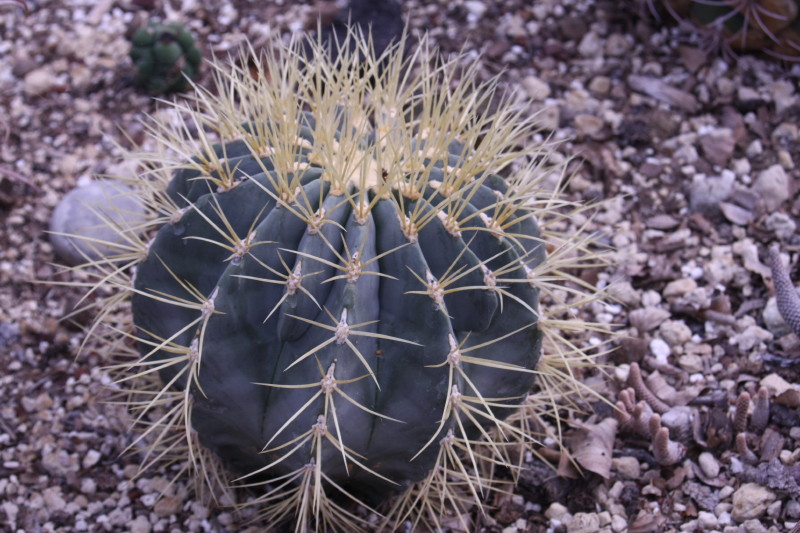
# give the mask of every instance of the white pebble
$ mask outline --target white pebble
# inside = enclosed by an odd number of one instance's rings
[[[658,362],[662,364],[668,364],[668,358],[671,352],[669,345],[663,340],[659,338],[654,338],[656,339],[651,340],[649,347],[651,352]]]

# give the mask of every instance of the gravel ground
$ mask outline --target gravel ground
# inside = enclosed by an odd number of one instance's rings
[[[585,467],[582,479],[563,469],[559,477],[533,460],[513,495],[493,500],[490,515],[475,518],[475,532],[655,532],[670,531],[775,532],[792,530],[800,518],[800,362],[800,341],[783,323],[775,308],[766,248],[776,242],[799,282],[800,172],[800,99],[795,91],[800,69],[750,56],[729,60],[704,50],[693,33],[652,19],[644,5],[602,0],[408,1],[402,7],[413,33],[426,28],[445,55],[464,50],[481,63],[481,77],[500,76],[501,83],[541,115],[545,133],[563,140],[552,160],[573,158],[576,175],[567,192],[574,199],[606,201],[588,229],[604,232],[616,249],[617,265],[587,274],[601,287],[613,281],[614,304],[597,304],[585,311],[587,320],[618,324],[617,350],[608,356],[608,378],[586,375],[594,387],[622,408],[617,414],[603,402],[587,405],[567,443],[569,447],[616,420],[610,469]],[[228,509],[208,507],[196,499],[185,480],[170,485],[168,472],[149,471],[134,479],[140,456],[121,453],[130,442],[125,411],[107,401],[103,348],[90,344],[78,354],[89,315],[80,313],[72,323],[58,321],[79,301],[81,290],[33,281],[75,281],[76,275],[62,272],[45,233],[52,210],[65,193],[96,175],[126,173],[117,146],[145,140],[139,120],[164,106],[133,89],[126,34],[153,15],[181,20],[197,35],[206,57],[222,56],[248,38],[257,46],[271,35],[302,31],[317,9],[304,2],[113,0],[30,0],[28,15],[0,1],[0,295],[0,526],[3,531],[188,531],[260,531]],[[649,409],[659,414],[670,435],[649,423]]]

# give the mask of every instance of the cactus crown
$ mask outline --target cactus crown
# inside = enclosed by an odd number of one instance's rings
[[[135,84],[153,95],[186,90],[190,86],[188,80],[194,80],[198,74],[202,58],[200,51],[196,48],[192,35],[182,26],[176,23],[151,23],[139,29],[131,36],[131,49],[129,54],[137,70],[134,79]]]
[[[214,65],[215,90],[199,89],[189,104],[176,104],[170,120],[148,123],[157,151],[138,155],[143,169],[134,187],[153,215],[145,227],[121,228],[127,242],[116,256],[88,263],[86,271],[115,294],[102,302],[98,324],[112,322],[111,329],[92,328],[125,359],[113,368],[148,450],[144,468],[159,462],[187,464],[216,497],[232,485],[222,462],[242,486],[261,487],[259,515],[275,525],[294,518],[296,531],[368,529],[369,524],[353,510],[358,503],[384,515],[383,525],[398,529],[406,519],[438,528],[447,516],[462,516],[503,484],[494,478],[497,465],[517,472],[527,449],[535,453],[539,437],[554,436],[561,430],[543,417],[566,395],[573,402],[585,392],[575,374],[581,366],[595,366],[594,358],[563,333],[606,329],[574,319],[574,308],[598,298],[597,290],[573,274],[575,268],[603,265],[605,258],[575,223],[588,209],[561,198],[561,188],[546,189],[542,180],[566,175],[565,166],[547,166],[552,144],[530,144],[536,121],[504,98],[495,107],[497,81],[477,82],[477,67],[460,68],[463,56],[439,62],[425,38],[409,56],[403,41],[376,58],[368,40],[353,31],[332,61],[324,43],[280,45],[252,58],[256,67]],[[114,325],[116,308],[131,297],[134,327]],[[538,375],[540,391],[530,388]]]

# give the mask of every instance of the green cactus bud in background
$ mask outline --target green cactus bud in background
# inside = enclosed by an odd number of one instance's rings
[[[187,79],[194,80],[198,74],[202,58],[200,51],[195,46],[194,40],[189,32],[177,23],[162,24],[152,23],[136,31],[131,38],[130,56],[137,70],[133,82],[151,94],[160,94],[186,90],[189,86]]]
[[[577,377],[582,366],[597,367],[580,336],[604,327],[575,319],[575,308],[598,299],[598,291],[575,274],[577,268],[601,265],[605,257],[580,230],[589,208],[563,198],[563,186],[544,187],[567,177],[565,163],[549,164],[555,144],[533,141],[536,121],[510,99],[496,98],[497,81],[479,82],[477,68],[463,68],[463,57],[439,61],[424,38],[409,57],[402,41],[377,58],[367,39],[350,32],[334,60],[320,41],[308,52],[298,43],[276,45],[250,62],[257,68],[215,65],[215,89],[199,89],[190,104],[175,104],[172,118],[149,127],[162,151],[139,155],[143,171],[132,185],[153,216],[144,227],[118,229],[126,236],[119,254],[85,265],[106,298],[94,304],[103,309],[92,332],[114,348],[116,384],[127,396],[145,452],[144,468],[160,463],[191,469],[216,495],[232,487],[249,487],[250,502],[269,525],[292,523],[295,531],[352,531],[370,529],[364,507],[382,517],[382,527],[397,529],[407,522],[433,528],[460,518],[514,478],[528,450],[535,453],[544,437],[558,437],[558,400],[566,395],[573,405],[585,391]],[[120,324],[120,307],[131,301],[132,324]]]
[[[796,61],[800,58],[800,0],[661,0],[664,7],[678,20],[691,22],[700,30],[706,33],[707,40],[727,49],[744,52],[763,52],[768,55],[781,59]]]

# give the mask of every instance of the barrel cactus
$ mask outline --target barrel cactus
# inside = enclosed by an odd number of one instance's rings
[[[196,79],[202,59],[201,53],[195,46],[193,37],[187,30],[177,23],[162,24],[152,23],[137,30],[131,37],[131,49],[129,54],[137,70],[133,82],[151,94],[159,94],[186,90],[189,86],[188,80]]]
[[[214,493],[239,486],[267,523],[302,531],[356,531],[378,526],[396,530],[409,522],[438,528],[445,520],[462,519],[492,491],[503,489],[541,437],[555,433],[541,415],[566,391],[581,392],[575,366],[595,364],[576,341],[565,341],[563,331],[587,332],[594,326],[571,317],[576,307],[598,298],[597,291],[575,274],[575,268],[598,263],[590,237],[557,231],[586,218],[583,207],[561,198],[562,187],[542,187],[566,175],[566,168],[547,166],[554,145],[532,141],[536,120],[507,98],[495,107],[496,82],[478,83],[476,68],[460,68],[461,58],[439,62],[424,39],[411,55],[403,42],[376,58],[368,41],[352,32],[332,60],[324,44],[281,44],[240,66],[215,65],[216,88],[198,90],[191,104],[175,104],[173,119],[149,125],[159,151],[139,154],[142,171],[133,186],[153,214],[146,227],[121,229],[127,239],[117,255],[85,265],[107,296],[93,333],[114,345],[116,386],[125,393],[146,451],[144,464],[187,465]],[[118,309],[130,302],[133,323],[120,326]]]
[[[692,22],[713,43],[726,49],[747,52],[761,52],[780,59],[796,61],[800,58],[800,0],[662,0],[664,7],[678,20]]]

